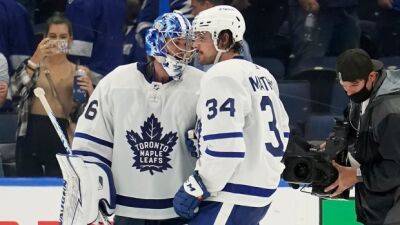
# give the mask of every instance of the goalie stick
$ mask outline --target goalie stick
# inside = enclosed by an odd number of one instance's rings
[[[77,163],[83,163],[83,160],[76,160],[72,162],[71,160],[74,156],[66,138],[54,115],[54,114],[45,96],[45,91],[40,87],[34,89],[35,96],[39,99],[45,110],[62,143],[64,147],[67,152],[67,155],[63,154],[57,154],[56,157],[60,165],[62,172],[64,180],[63,196],[61,202],[61,207],[59,220],[60,220],[61,225],[86,225],[82,202],[82,193],[80,181],[78,174],[75,169],[73,165],[74,162]],[[100,220],[104,223],[102,224],[109,225],[108,221],[100,210],[99,211]]]

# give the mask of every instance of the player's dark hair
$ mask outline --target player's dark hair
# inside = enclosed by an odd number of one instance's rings
[[[50,26],[53,25],[65,24],[68,28],[68,32],[71,37],[73,34],[72,29],[72,25],[70,21],[63,15],[63,13],[58,12],[54,12],[54,13],[46,22],[46,32],[45,34],[47,35],[49,31]]]
[[[220,33],[218,38],[220,39],[224,34],[228,34],[229,39],[228,42],[227,46],[223,46],[223,48],[230,48],[228,47],[232,46],[231,49],[232,50],[236,53],[240,53],[239,54],[243,51],[243,47],[241,43],[242,42],[237,42],[233,43],[233,36],[231,31],[229,30],[222,30]]]

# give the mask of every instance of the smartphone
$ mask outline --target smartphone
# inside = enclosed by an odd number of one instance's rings
[[[60,53],[62,53],[67,54],[68,52],[68,41],[66,40],[58,40],[57,43],[57,48]]]

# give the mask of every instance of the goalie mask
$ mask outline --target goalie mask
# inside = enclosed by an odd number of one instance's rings
[[[180,78],[187,64],[191,61],[194,51],[192,47],[192,39],[190,34],[191,28],[190,22],[180,13],[173,12],[175,13],[167,13],[157,18],[152,27],[148,31],[146,35],[146,45],[145,47],[147,55],[152,56],[161,64],[168,74],[171,77],[175,80]]]

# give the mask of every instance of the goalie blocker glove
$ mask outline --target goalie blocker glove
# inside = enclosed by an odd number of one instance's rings
[[[210,194],[203,183],[201,178],[198,173],[196,170],[180,188],[174,197],[173,204],[175,212],[180,216],[187,219],[191,219],[195,216],[195,212],[202,200],[203,200],[210,196]]]

